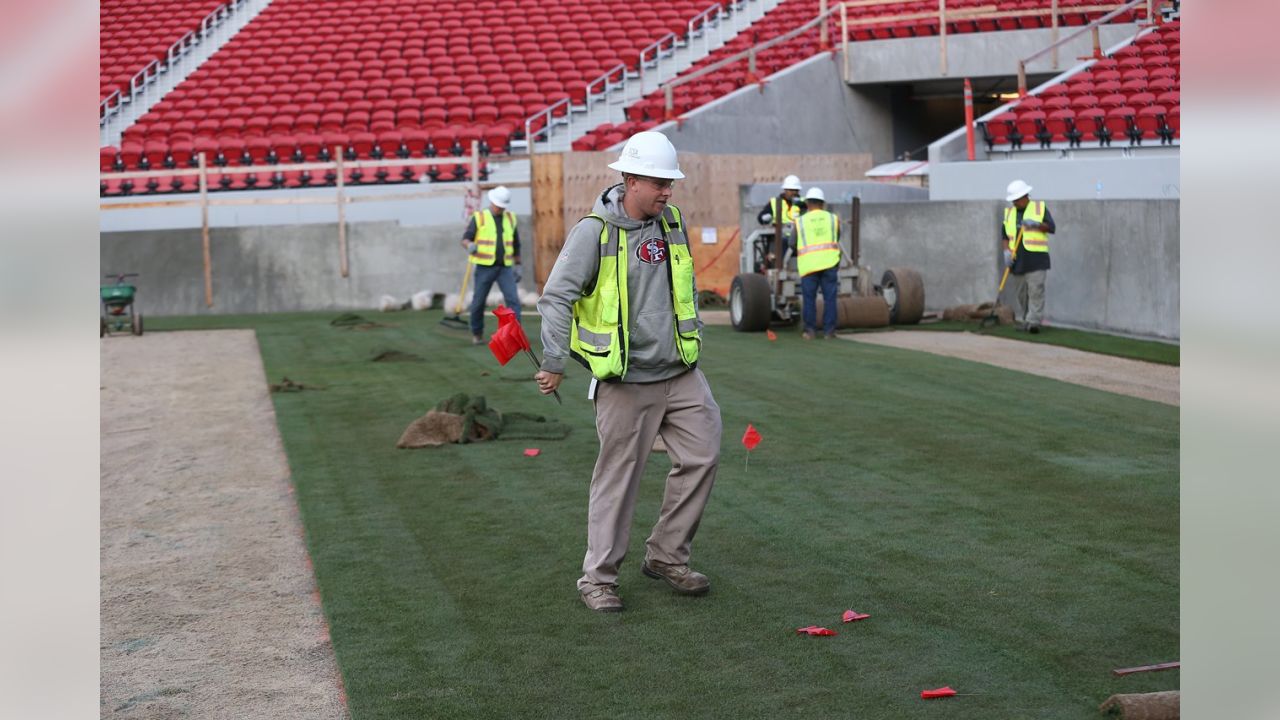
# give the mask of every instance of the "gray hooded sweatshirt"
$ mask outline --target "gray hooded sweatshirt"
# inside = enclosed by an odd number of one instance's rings
[[[642,383],[669,379],[689,370],[680,357],[675,338],[675,320],[668,272],[669,252],[665,247],[660,217],[638,220],[628,218],[621,202],[626,188],[620,184],[607,189],[596,200],[592,211],[627,232],[628,329],[630,348],[627,371],[621,382]],[[542,318],[543,370],[562,374],[570,356],[569,347],[573,305],[594,282],[598,272],[602,223],[594,218],[584,218],[573,227],[550,273],[537,307]]]

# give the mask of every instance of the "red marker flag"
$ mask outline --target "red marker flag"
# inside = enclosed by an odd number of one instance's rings
[[[941,688],[930,690],[925,690],[921,692],[921,699],[932,699],[955,696],[958,693],[947,685]]]
[[[500,325],[498,329],[491,337],[488,343],[489,348],[500,364],[505,366],[510,360],[524,349],[518,334],[519,323],[515,324]]]
[[[770,329],[766,329],[766,335],[769,341],[776,341],[777,337],[776,333]]]
[[[540,449],[534,448],[529,448],[524,450],[523,454],[528,457],[537,457],[540,453]]]
[[[861,614],[851,609],[845,611],[842,618],[845,623],[866,619],[871,616],[868,614]]]
[[[763,438],[753,426],[749,424],[742,438],[742,443],[748,451],[754,450],[758,446]]]
[[[823,627],[815,626],[809,626],[802,628],[798,628],[796,633],[812,636],[834,636],[838,634],[834,631]]]
[[[530,343],[514,311],[504,306],[499,306],[492,312],[498,319],[498,329],[490,339],[488,344],[491,351],[500,364],[505,366],[515,355],[523,351],[538,370],[541,364],[534,354]],[[552,392],[558,403],[563,404],[557,390]]]

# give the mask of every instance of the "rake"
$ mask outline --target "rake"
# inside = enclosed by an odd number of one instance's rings
[[[441,319],[440,324],[451,329],[461,329],[465,330],[470,328],[469,321],[462,318],[461,315],[467,286],[472,271],[473,263],[467,261],[466,266],[459,296],[452,315],[447,315]]]
[[[1011,253],[1010,261],[1006,266],[1001,280],[998,287],[997,294],[989,315],[981,320],[979,325],[980,329],[984,329],[999,322],[996,311],[1000,303],[1000,298],[1021,245],[1023,234],[1022,226],[1019,226],[1016,236],[1015,243]]]

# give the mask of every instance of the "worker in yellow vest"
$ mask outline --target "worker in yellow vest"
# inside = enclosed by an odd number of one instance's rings
[[[499,185],[488,192],[489,209],[473,213],[463,237],[463,246],[468,252],[474,275],[473,282],[474,294],[470,309],[470,327],[475,345],[484,344],[484,312],[487,297],[495,282],[499,285],[506,306],[512,309],[519,321],[521,307],[517,287],[521,279],[520,242],[515,214],[508,209],[511,202],[510,189]]]
[[[686,230],[687,220],[670,201],[675,180],[683,178],[672,143],[661,133],[646,131],[632,136],[610,168],[620,172],[622,181],[597,195],[592,212],[573,227],[546,282],[538,307],[542,320],[543,363],[535,378],[544,395],[558,388],[570,357],[585,366],[591,375],[587,397],[593,399],[600,449],[590,485],[586,553],[577,587],[582,601],[595,612],[618,612],[624,607],[617,593],[619,569],[627,551],[639,483],[656,438],[661,437],[673,461],[656,525],[646,542],[642,573],[684,595],[704,595],[711,586],[706,576],[689,568],[691,546],[716,476],[722,429],[720,412],[698,363],[702,340],[693,267]]]
[[[1019,179],[1007,186],[1006,200],[1013,205],[1005,208],[1001,233],[1006,244],[1005,257],[1012,281],[1012,292],[1018,302],[1015,306],[1015,329],[1035,334],[1040,332],[1043,320],[1046,277],[1050,264],[1048,235],[1056,233],[1056,225],[1044,202],[1030,200],[1031,186]],[[1021,229],[1021,239],[1019,244],[1019,229]]]
[[[803,338],[810,341],[816,337],[816,301],[819,288],[822,292],[824,301],[823,328],[825,337],[834,338],[837,316],[838,266],[841,258],[839,217],[825,210],[825,195],[821,188],[813,187],[805,194],[806,212],[795,221],[797,268],[800,275],[803,300],[802,319],[804,327]]]
[[[776,220],[782,229],[784,245],[789,247],[795,243],[792,234],[795,222],[805,210],[800,199],[801,183],[799,177],[793,174],[786,177],[781,186],[781,194],[771,198],[758,214],[758,220],[761,225],[774,225]],[[762,272],[773,266],[776,260],[774,250],[774,240],[767,236],[757,240],[755,271]]]

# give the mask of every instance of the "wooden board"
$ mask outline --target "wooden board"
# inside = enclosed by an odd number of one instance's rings
[[[540,154],[533,156],[531,165],[532,199],[534,222],[534,278],[540,290],[545,282],[564,242],[566,231],[563,210],[563,154]]]
[[[788,174],[796,173],[808,182],[840,180],[861,180],[872,165],[870,154],[820,155],[716,155],[682,152],[678,159],[686,178],[676,184],[673,199],[697,234],[690,234],[700,288],[725,294],[738,266],[739,240],[735,239],[735,250],[725,252],[704,271],[702,264],[720,252],[739,229],[741,184],[778,183]],[[535,278],[542,286],[570,228],[590,211],[603,190],[621,181],[619,173],[606,167],[618,158],[614,152],[575,152],[535,155],[533,170],[533,198],[538,257]],[[716,227],[720,243],[702,249],[701,227]],[[560,173],[559,193],[555,187],[557,169]],[[561,207],[558,218],[552,208]]]
[[[690,250],[694,259],[695,277],[699,291],[713,291],[727,299],[733,278],[738,274],[741,245],[741,236],[737,225],[715,227],[717,241],[713,244],[703,242],[704,227],[689,227],[688,232]]]

